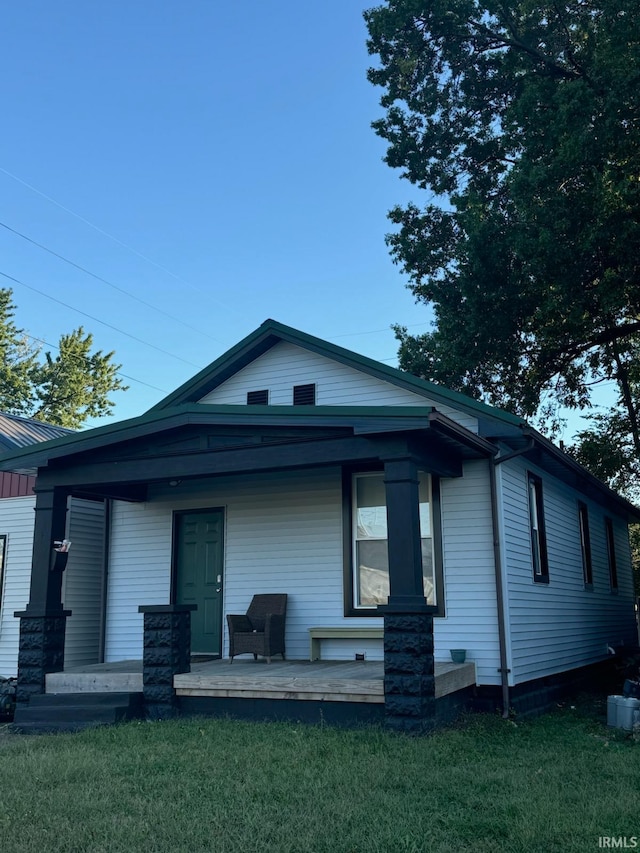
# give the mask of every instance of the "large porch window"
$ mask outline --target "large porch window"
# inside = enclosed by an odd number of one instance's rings
[[[389,578],[386,503],[384,472],[354,473],[351,483],[351,529],[352,533],[351,554],[351,607],[355,612],[366,613],[381,604],[386,604],[389,594]],[[437,605],[436,555],[440,544],[434,536],[434,483],[430,474],[419,472],[419,508],[424,594],[428,604]]]

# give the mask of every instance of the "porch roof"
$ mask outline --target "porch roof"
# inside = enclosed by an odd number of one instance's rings
[[[143,482],[175,476],[198,476],[194,459],[211,458],[209,473],[239,471],[249,471],[252,458],[258,468],[301,465],[306,457],[308,465],[349,461],[348,441],[355,452],[354,461],[367,459],[367,438],[370,446],[386,437],[389,442],[412,436],[424,450],[425,440],[434,447],[433,460],[441,457],[442,473],[446,473],[446,461],[488,457],[496,453],[495,445],[471,432],[430,407],[295,406],[253,406],[185,404],[124,421],[44,442],[33,447],[17,449],[0,457],[0,469],[38,474],[48,480],[58,479],[60,485],[106,482]],[[305,455],[300,446],[310,447],[313,441],[318,453]],[[232,455],[240,461],[237,468],[230,464]],[[78,470],[75,480],[70,469]]]

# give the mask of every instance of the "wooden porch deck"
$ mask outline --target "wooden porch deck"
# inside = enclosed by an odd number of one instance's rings
[[[268,665],[265,660],[237,659],[231,665],[227,659],[192,663],[191,672],[174,676],[174,685],[178,696],[260,699],[330,701],[383,704],[384,700],[383,663],[375,661],[356,662],[350,661],[273,661]],[[131,660],[113,663],[71,668],[64,672],[46,675],[46,693],[109,692],[142,691],[142,661]],[[475,663],[456,664],[448,662],[435,662],[435,683],[436,699],[475,684]]]

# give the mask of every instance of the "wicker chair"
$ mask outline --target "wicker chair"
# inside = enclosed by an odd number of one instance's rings
[[[250,653],[257,659],[258,655],[265,656],[270,664],[272,655],[280,653],[285,660],[285,622],[287,599],[287,594],[256,594],[253,598],[245,616],[227,614],[227,620],[229,631],[229,655],[231,664],[235,655]]]

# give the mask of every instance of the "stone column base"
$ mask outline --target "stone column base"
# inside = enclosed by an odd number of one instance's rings
[[[197,605],[155,605],[153,606],[140,606],[138,611],[144,614],[143,669],[143,688],[146,716],[150,719],[167,719],[177,715],[176,700],[173,678],[175,674],[190,671],[191,638],[190,620],[191,612],[196,609]]]
[[[20,619],[20,628],[17,687],[16,698],[18,702],[28,702],[32,695],[46,693],[46,674],[54,672],[61,672],[64,668],[64,658],[66,619],[72,611],[62,609],[49,611],[15,611],[14,616]]]
[[[384,683],[386,724],[392,729],[412,734],[425,734],[435,729],[435,689],[433,643],[433,615],[422,613],[398,613],[384,612],[384,660],[385,670]]]

